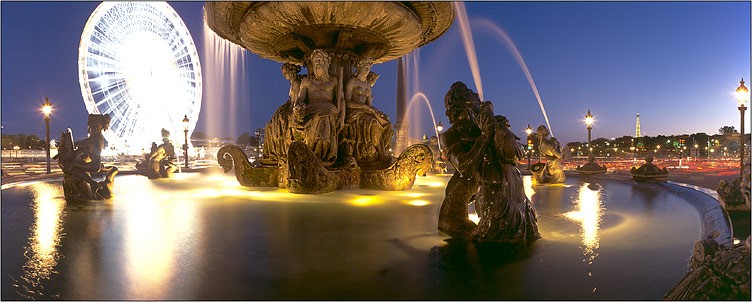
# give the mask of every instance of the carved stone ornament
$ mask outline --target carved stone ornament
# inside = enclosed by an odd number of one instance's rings
[[[325,167],[318,157],[302,142],[296,141],[291,143],[287,153],[288,159],[285,166],[288,176],[282,187],[286,187],[291,193],[308,194],[318,194],[325,193],[340,189],[350,189],[363,188],[379,190],[403,190],[411,188],[414,183],[417,174],[424,174],[430,167],[431,151],[427,146],[420,144],[411,146],[403,152],[401,156],[387,167],[379,169],[368,168],[356,169],[354,165],[344,165],[337,168]],[[262,164],[254,167],[248,161],[247,157],[240,148],[234,145],[225,145],[218,151],[217,158],[226,173],[234,168],[236,177],[241,185],[251,187],[278,187],[281,169],[276,166],[266,166]]]

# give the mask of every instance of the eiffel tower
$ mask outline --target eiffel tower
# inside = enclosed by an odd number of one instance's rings
[[[643,142],[641,136],[640,118],[640,114],[639,111],[636,115],[636,129],[635,138],[637,141],[637,147],[643,147]]]

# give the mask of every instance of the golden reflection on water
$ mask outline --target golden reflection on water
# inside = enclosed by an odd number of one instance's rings
[[[181,276],[176,276],[179,269],[176,264],[175,255],[196,249],[194,230],[198,228],[196,203],[184,193],[173,191],[166,193],[160,188],[155,187],[150,183],[137,182],[133,183],[125,182],[120,184],[123,189],[119,199],[125,201],[117,203],[126,220],[123,237],[125,245],[125,259],[127,273],[129,280],[129,297],[136,299],[162,299],[168,297],[164,290],[170,287],[171,282]]]
[[[599,186],[595,191],[589,187],[590,183],[584,183],[579,189],[576,204],[576,211],[572,211],[562,214],[566,217],[581,224],[581,232],[583,248],[583,253],[585,257],[584,261],[591,265],[598,255],[597,250],[599,246],[599,238],[598,234],[602,215],[604,211],[601,200],[601,190]]]
[[[34,221],[30,229],[29,245],[25,254],[27,261],[24,266],[24,280],[33,287],[37,287],[42,279],[49,279],[50,275],[55,273],[55,267],[60,256],[59,248],[61,237],[64,235],[63,230],[63,220],[65,205],[65,201],[61,198],[62,192],[60,187],[44,183],[36,183],[29,186],[34,197],[33,205]]]

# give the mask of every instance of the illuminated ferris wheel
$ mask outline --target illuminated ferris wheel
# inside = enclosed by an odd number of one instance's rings
[[[165,2],[115,2],[105,1],[94,10],[84,28],[79,49],[79,80],[83,98],[89,114],[109,114],[111,118],[110,128],[104,135],[109,145],[130,154],[149,149],[152,142],[161,143],[161,128],[170,131],[172,141],[182,145],[182,136],[185,126],[183,120],[187,114],[189,135],[195,127],[201,105],[202,91],[202,76],[196,47],[187,28],[175,10]]]

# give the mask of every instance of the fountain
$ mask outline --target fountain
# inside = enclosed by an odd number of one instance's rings
[[[668,176],[668,172],[665,167],[661,169],[657,165],[653,164],[654,158],[653,156],[647,156],[645,159],[645,163],[638,168],[632,167],[630,172],[633,178],[637,180],[658,179],[663,179]]]
[[[118,187],[112,186],[116,168],[96,185],[66,174],[61,185],[59,179],[3,185],[2,230],[3,241],[2,298],[6,300],[414,300],[657,300],[683,281],[668,298],[724,297],[748,301],[748,282],[739,277],[738,297],[686,295],[710,279],[725,277],[718,268],[749,257],[749,242],[734,246],[725,213],[710,195],[666,182],[636,182],[613,174],[593,179],[573,174],[554,186],[534,186],[533,176],[520,176],[513,163],[520,155],[505,117],[494,115],[493,107],[474,96],[479,108],[468,115],[476,130],[471,137],[486,149],[463,158],[451,150],[457,130],[447,131],[447,150],[461,170],[450,178],[439,174],[411,180],[403,175],[422,173],[430,154],[421,146],[408,147],[395,170],[380,169],[378,159],[372,162],[349,133],[337,138],[337,158],[326,157],[326,146],[317,141],[290,140],[285,156],[277,155],[277,166],[267,161],[248,164],[242,150],[226,145],[219,160],[234,161],[235,175],[215,174],[210,170],[182,173],[154,182],[141,175],[118,175]],[[286,48],[283,73],[291,83],[289,101],[278,110],[296,113],[275,121],[301,126],[290,130],[306,132],[306,102],[293,106],[300,89],[310,89],[303,81],[327,72],[335,79],[330,92],[337,97],[351,79],[343,76],[353,68],[333,68],[300,76],[300,67],[324,59],[313,56],[319,40],[307,38],[305,29],[288,41],[297,48]],[[296,13],[295,5],[316,7],[309,3],[231,3],[207,3],[207,10],[229,23],[266,15],[276,22],[286,22],[262,6],[269,5]],[[73,188],[93,188],[99,183],[111,193],[106,201],[65,203]],[[356,70],[369,86],[375,81],[362,58],[344,63],[337,50],[327,49],[332,64],[364,65]],[[95,144],[79,143],[75,149],[71,134],[61,148],[60,164],[69,172],[68,156]],[[556,140],[543,137],[551,152],[550,175],[557,175]],[[478,226],[467,218],[467,204],[474,194],[480,218]],[[683,279],[694,240],[701,239],[689,276]],[[104,123],[95,118],[91,142],[96,143]],[[498,242],[531,246],[521,250],[499,248]],[[362,100],[367,103],[367,86],[357,82]],[[251,24],[243,23],[238,34],[255,32]],[[400,7],[426,5],[421,3],[385,3]],[[330,193],[303,198],[291,193]],[[313,42],[308,62],[302,50]],[[493,139],[483,138],[480,129],[493,133]],[[287,190],[277,189],[283,176]],[[284,169],[278,161],[286,159],[289,169]],[[743,277],[749,270],[733,271]],[[355,50],[370,51],[368,45]]]
[[[587,163],[581,166],[579,164],[576,168],[576,172],[583,174],[599,174],[606,173],[607,167],[603,165],[598,164],[595,160],[595,155],[589,154],[587,159]]]
[[[252,166],[237,147],[228,145],[220,149],[217,155],[220,165],[227,171],[233,168],[241,184],[252,186],[267,186],[272,184],[296,193],[326,193],[342,188],[366,187],[385,190],[398,190],[411,188],[416,174],[429,169],[432,157],[430,149],[424,145],[411,146],[395,159],[389,152],[393,132],[388,117],[372,105],[371,87],[378,76],[370,72],[371,65],[396,59],[436,39],[448,29],[454,18],[450,3],[434,2],[210,2],[205,5],[206,24],[220,36],[262,57],[284,63],[307,67],[308,75],[286,72],[285,76],[291,83],[289,99],[275,113],[266,126],[264,157],[257,166]]]

